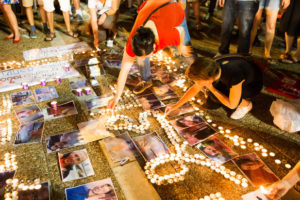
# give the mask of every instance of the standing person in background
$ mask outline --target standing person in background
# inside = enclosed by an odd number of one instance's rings
[[[118,16],[118,11],[120,3],[120,0],[88,0],[88,6],[90,14],[90,21],[93,33],[94,39],[94,45],[95,47],[99,47],[99,38],[99,34],[103,36],[103,38],[100,38],[101,42],[111,36],[112,40],[117,33],[116,23]],[[110,32],[109,36],[104,36],[102,35],[106,35],[106,31],[107,29],[109,33]]]
[[[78,22],[82,22],[83,20],[83,16],[82,11],[80,7],[80,0],[74,0],[75,13],[75,17]]]
[[[0,0],[0,7],[2,11],[4,14],[6,20],[12,32],[9,36],[5,37],[4,40],[8,40],[13,39],[13,43],[19,43],[21,39],[21,35],[20,34],[17,20],[16,16],[12,10],[11,5],[14,4],[18,4],[19,2],[19,0]]]
[[[265,40],[264,53],[264,57],[268,62],[270,64],[276,64],[276,61],[272,59],[270,53],[275,33],[276,24],[278,12],[280,8],[285,9],[289,6],[290,2],[290,0],[260,0],[259,3],[259,9],[257,13],[256,14],[251,32],[250,41],[250,51],[252,54],[253,45],[262,16],[263,10],[265,10],[266,14],[266,25]]]
[[[210,0],[209,3],[209,7],[207,15],[205,16],[205,20],[209,22],[211,21],[214,14],[214,10],[216,5],[217,0]]]
[[[229,49],[231,38],[232,33],[236,19],[237,17],[239,20],[239,36],[237,54],[248,54],[250,45],[250,34],[254,18],[258,8],[258,4],[257,0],[219,0],[219,6],[224,7],[223,12],[222,28],[221,37],[221,44],[217,53],[215,57],[230,53]]]
[[[291,64],[292,63],[296,63],[300,62],[300,1],[298,0],[292,0],[290,5],[287,9],[283,16],[280,24],[280,28],[282,32],[285,32],[286,49],[284,53],[280,57],[282,62]],[[295,38],[299,38],[297,40],[297,49],[294,55],[291,52],[293,43]]]
[[[53,12],[55,9],[54,4],[54,0],[44,0],[44,8],[47,13],[47,19],[49,24],[50,32],[47,36],[46,35],[45,41],[52,41],[56,36],[54,32],[54,17]],[[75,33],[71,30],[70,19],[69,11],[71,10],[70,0],[58,0],[60,5],[60,8],[63,14],[64,19],[67,30],[67,35],[74,38],[78,38],[78,33]]]
[[[187,0],[187,6],[186,4],[187,8],[186,16],[187,22],[189,17],[190,3],[192,3],[193,11],[196,23],[195,27],[198,32],[201,28],[200,19],[200,9],[199,0]]]
[[[23,7],[25,8],[26,14],[28,21],[28,22],[30,26],[30,35],[29,33],[30,38],[37,38],[36,29],[34,21],[33,10],[32,8],[33,4],[33,0],[22,0]],[[43,1],[44,0],[37,0],[37,2],[39,6],[40,14],[42,19],[43,27],[43,32],[47,34],[49,34],[49,30],[47,24],[46,11],[44,10]]]

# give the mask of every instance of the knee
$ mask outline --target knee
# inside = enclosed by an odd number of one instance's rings
[[[275,33],[276,24],[266,24],[266,32],[269,33]]]

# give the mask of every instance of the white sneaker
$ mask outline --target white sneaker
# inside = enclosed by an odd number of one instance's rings
[[[244,106],[242,107],[238,106],[236,110],[234,111],[230,117],[230,118],[235,119],[240,119],[244,117],[252,108],[252,102],[250,102],[248,106]]]

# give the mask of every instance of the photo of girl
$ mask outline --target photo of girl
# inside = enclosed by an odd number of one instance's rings
[[[118,199],[112,182],[110,178],[106,178],[108,179],[105,179],[89,183],[75,187],[71,188],[67,188],[65,191],[67,200],[116,200]]]
[[[204,123],[204,121],[200,116],[196,115],[191,115],[193,116],[189,116],[182,118],[178,118],[180,119],[173,120],[170,122],[173,127],[178,131],[194,126],[200,124]]]
[[[236,157],[233,160],[234,162],[238,167],[247,177],[254,187],[255,186],[268,185],[273,183],[279,180],[279,179],[265,164],[255,153],[251,153],[249,154],[248,154]]]
[[[195,111],[195,110],[191,104],[187,103],[185,104],[179,108],[175,110],[172,110],[172,112],[168,113],[167,117],[170,118],[174,118],[178,116],[193,112]],[[175,105],[173,104],[168,104],[167,106],[171,105]]]
[[[59,163],[62,179],[63,182],[68,181],[79,179],[94,175],[94,172],[90,161],[86,149],[82,149],[64,154],[58,153]]]
[[[238,155],[227,146],[220,140],[216,137],[214,136],[212,136],[210,137],[204,141],[198,144],[196,147],[197,148],[203,152],[207,157],[213,161],[214,161],[219,164],[222,164],[233,158]]]

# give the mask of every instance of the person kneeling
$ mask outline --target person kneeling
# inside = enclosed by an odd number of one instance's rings
[[[262,77],[262,73],[260,69],[249,57],[235,56],[221,57],[216,61],[209,58],[199,58],[186,70],[186,76],[195,83],[175,105],[169,106],[166,109],[167,116],[172,111],[177,109],[193,97],[204,88],[208,89],[218,100],[222,104],[231,109],[236,109],[231,116],[232,119],[239,119],[245,116],[252,108],[252,104],[250,100],[255,96],[260,93],[263,85]]]
[[[99,47],[99,40],[102,41],[109,38],[109,39],[113,39],[117,32],[116,23],[118,17],[118,13],[117,12],[119,8],[120,2],[119,0],[89,0],[88,3],[89,10],[91,18],[91,21],[90,21],[93,33],[94,39],[94,45],[95,47]],[[107,29],[109,33],[110,31],[110,36],[106,36],[106,31]],[[98,32],[99,28],[101,30]],[[100,39],[99,37],[100,34]]]

